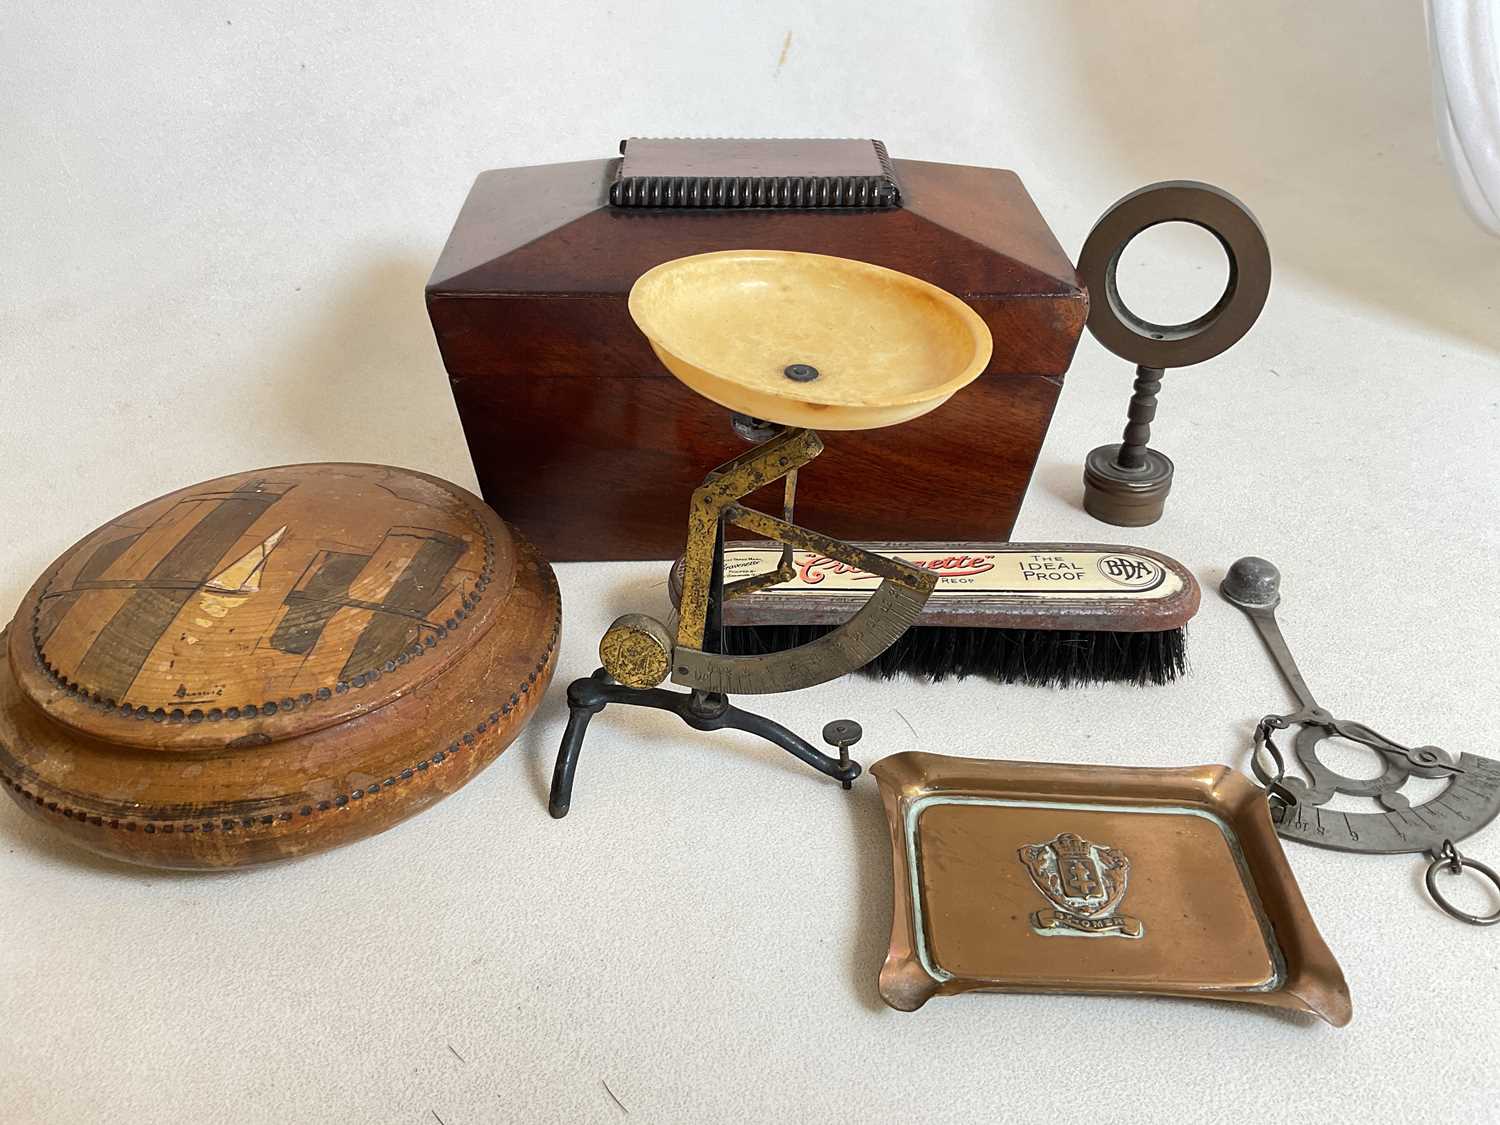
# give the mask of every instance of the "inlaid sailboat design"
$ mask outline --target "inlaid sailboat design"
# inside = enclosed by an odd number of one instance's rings
[[[215,593],[247,595],[259,592],[262,572],[269,557],[288,528],[284,525],[247,553],[205,583],[204,589]]]

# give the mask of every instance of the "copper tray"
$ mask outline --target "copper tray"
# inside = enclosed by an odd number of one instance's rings
[[[1283,854],[1260,789],[1227,765],[1150,769],[978,760],[923,753],[901,753],[881,760],[871,771],[881,790],[891,830],[895,891],[890,949],[880,976],[880,995],[895,1009],[914,1011],[934,995],[984,991],[1148,994],[1215,998],[1308,1011],[1339,1027],[1349,1022],[1353,1011],[1342,972],[1317,930]]]

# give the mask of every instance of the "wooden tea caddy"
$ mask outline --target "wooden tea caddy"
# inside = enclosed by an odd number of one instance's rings
[[[992,359],[965,396],[965,426],[923,417],[903,426],[897,442],[876,431],[852,434],[825,455],[797,498],[807,523],[848,540],[890,537],[894,511],[906,539],[1005,540],[1011,531],[1088,311],[1087,297],[1070,262],[1013,171],[891,158],[875,140],[629,140],[618,158],[486,171],[478,177],[427,286],[427,304],[483,494],[554,560],[675,558],[682,548],[681,499],[700,483],[704,466],[728,461],[744,448],[711,405],[661,369],[627,311],[627,294],[638,277],[665,261],[722,249],[781,249],[852,258],[910,274],[961,297],[985,322],[996,341]]]
[[[30,589],[5,633],[0,670],[0,786],[30,815],[91,851],[134,863],[173,868],[230,868],[308,854],[372,834],[420,811],[463,785],[503,750],[530,717],[552,674],[560,626],[558,587],[547,563],[474,495],[432,476],[378,465],[313,463],[236,474],[170,493],[111,520],[63,554]]]

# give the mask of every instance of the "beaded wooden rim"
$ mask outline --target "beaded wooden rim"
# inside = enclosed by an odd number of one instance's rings
[[[518,536],[525,553],[536,559],[543,595],[554,607],[545,645],[524,679],[516,683],[508,699],[492,704],[489,713],[457,734],[443,740],[438,749],[375,782],[314,801],[283,800],[282,807],[250,816],[226,816],[219,812],[183,817],[149,809],[136,816],[110,816],[86,809],[87,800],[43,782],[0,742],[0,786],[20,803],[78,825],[148,835],[180,835],[249,832],[314,818],[324,814],[373,807],[369,798],[427,780],[462,755],[471,754],[505,731],[505,720],[527,705],[535,706],[550,679],[561,632],[561,603],[555,575],[547,564]],[[512,738],[522,728],[513,726],[508,732]],[[335,727],[311,733],[314,737]]]

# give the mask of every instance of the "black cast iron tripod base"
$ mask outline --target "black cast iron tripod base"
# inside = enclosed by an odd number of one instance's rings
[[[589,677],[576,680],[568,687],[569,720],[563,736],[549,798],[549,812],[554,819],[566,816],[570,807],[574,778],[582,744],[591,718],[611,703],[648,707],[673,712],[696,730],[711,731],[728,728],[744,731],[775,744],[818,771],[838,781],[847,789],[863,770],[856,761],[843,762],[820,751],[781,724],[731,705],[726,695],[699,691],[679,692],[659,688],[637,689],[615,683],[601,667]]]

